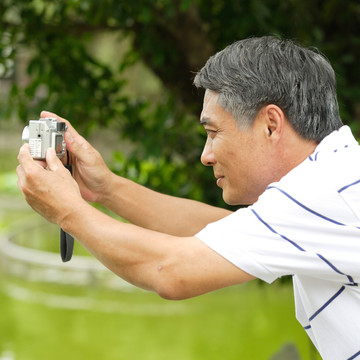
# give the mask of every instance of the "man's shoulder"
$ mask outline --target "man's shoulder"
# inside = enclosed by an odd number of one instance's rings
[[[282,178],[279,183],[283,186],[290,187],[296,192],[304,189],[309,191],[313,188],[320,188],[326,191],[338,190],[357,179],[360,179],[360,166],[356,165],[360,163],[360,147],[351,132],[349,126],[344,126],[326,137],[306,159]]]
[[[292,170],[278,182],[270,184],[257,203],[255,208],[260,208],[270,213],[275,213],[279,216],[285,216],[294,219],[304,213],[316,215],[316,218],[328,218],[340,223],[359,224],[360,214],[360,165],[360,147],[351,134],[350,129],[345,128],[334,134],[324,142],[320,143],[314,152],[298,166]]]

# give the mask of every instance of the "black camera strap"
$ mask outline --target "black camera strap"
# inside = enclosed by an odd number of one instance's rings
[[[60,229],[60,252],[63,263],[64,262],[71,260],[73,251],[74,243],[74,239],[71,235],[67,233],[61,228]]]
[[[70,261],[72,257],[74,245],[74,239],[71,235],[67,233],[61,228],[60,229],[60,252],[63,263],[64,262]],[[70,172],[72,175],[72,167],[70,163],[69,165],[69,155],[67,152],[67,163],[68,164],[64,165]]]

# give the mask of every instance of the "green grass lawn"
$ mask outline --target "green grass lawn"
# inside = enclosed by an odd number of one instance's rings
[[[11,351],[14,356],[11,360],[103,359],[101,360],[124,359],[158,360],[163,359],[181,360],[250,359],[267,360],[283,346],[288,343],[295,344],[303,360],[321,359],[312,356],[313,352],[307,335],[295,318],[293,294],[291,284],[261,284],[257,281],[235,287],[225,289],[196,298],[183,301],[166,301],[152,293],[138,290],[127,292],[104,289],[98,286],[68,286],[51,283],[30,282],[20,278],[2,274],[0,278],[0,355]],[[32,233],[28,231],[23,235],[30,243],[39,244],[34,238],[40,237],[41,229]],[[5,221],[16,218],[17,209],[6,213]],[[77,250],[81,252],[80,244],[76,244]],[[57,236],[53,243],[59,244]],[[46,231],[46,238],[50,234]]]
[[[292,343],[296,345],[303,359],[310,359],[309,341],[305,333],[294,317],[293,294],[290,286],[277,284],[261,286],[256,282],[215,292],[196,298],[178,302],[166,301],[151,293],[136,290],[132,292],[111,291],[97,288],[73,288],[50,284],[30,284],[17,279],[2,278],[0,289],[1,316],[0,321],[0,353],[10,349],[20,360],[95,359],[111,360],[128,359],[154,360],[169,359],[175,360],[250,359],[267,360],[286,343]]]
[[[293,294],[291,284],[284,285],[277,283],[270,285],[255,282],[225,289],[196,298],[183,301],[165,301],[155,294],[138,290],[130,292],[117,291],[91,286],[68,286],[51,283],[38,283],[26,281],[20,277],[15,278],[0,272],[0,360],[73,360],[77,359],[98,360],[163,360],[216,360],[221,359],[268,360],[287,343],[295,344],[303,360],[320,359],[313,349],[305,332],[295,318]],[[21,198],[17,189],[13,157],[7,156],[11,161],[3,165],[0,175],[0,201],[2,196],[4,201],[0,207],[0,233],[6,231],[21,218],[29,216],[32,212],[21,204]],[[55,238],[48,244],[40,235],[43,231],[26,232],[17,239],[23,245],[38,247],[50,251],[58,251],[58,229],[46,230],[46,238]],[[76,252],[82,254],[86,253],[76,243]]]

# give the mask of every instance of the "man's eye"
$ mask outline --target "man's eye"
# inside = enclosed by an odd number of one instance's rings
[[[215,136],[216,132],[215,130],[209,129],[205,129],[206,132],[208,136],[212,137]]]

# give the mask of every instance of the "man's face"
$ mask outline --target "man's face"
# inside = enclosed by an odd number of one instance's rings
[[[253,124],[245,130],[240,130],[231,114],[223,109],[218,103],[218,94],[214,92],[207,90],[205,94],[203,108],[200,121],[203,125],[207,133],[207,138],[201,158],[202,163],[207,166],[212,166],[217,180],[217,185],[223,189],[223,198],[226,203],[234,205],[246,205],[254,203],[265,190],[269,183],[273,181],[273,171],[271,171],[271,152],[266,141],[266,128],[261,120],[261,111],[260,111]]]

